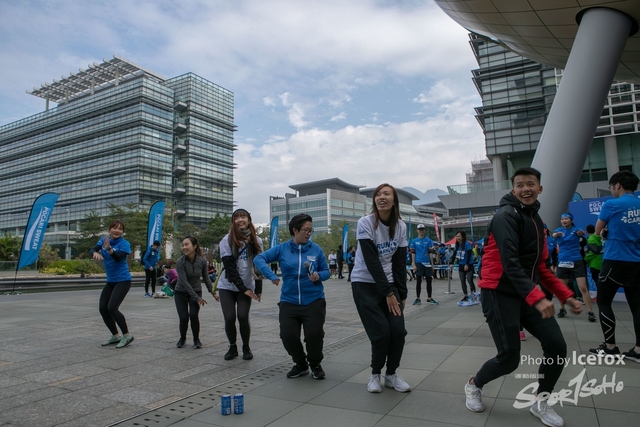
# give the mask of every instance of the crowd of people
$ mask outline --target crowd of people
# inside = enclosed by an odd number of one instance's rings
[[[453,249],[426,236],[424,223],[417,226],[418,238],[408,241],[406,224],[401,220],[398,194],[393,186],[383,183],[374,190],[371,214],[359,219],[356,230],[357,245],[325,254],[311,239],[314,221],[308,214],[295,215],[288,224],[291,239],[265,251],[247,210],[239,209],[232,213],[229,231],[219,243],[223,269],[218,273],[204,257],[196,238],[188,235],[182,241],[182,254],[174,268],[164,264],[162,285],[171,287],[179,320],[178,348],[185,347],[187,331],[190,323],[194,348],[201,348],[199,311],[205,304],[202,283],[221,306],[229,346],[224,360],[239,357],[237,324],[240,332],[242,359],[251,360],[249,312],[252,302],[261,302],[263,278],[280,287],[279,312],[280,340],[294,364],[286,376],[293,379],[310,373],[315,380],[327,377],[322,367],[326,308],[324,281],[343,278],[343,266],[346,262],[354,304],[371,344],[371,370],[366,390],[379,394],[384,386],[406,393],[412,388],[398,373],[407,335],[404,314],[408,293],[407,280],[416,279],[414,306],[421,304],[422,283],[424,279],[428,304],[439,304],[433,297],[433,278],[449,278],[452,263],[457,263],[464,302],[478,298],[497,351],[465,384],[466,407],[473,412],[483,412],[482,389],[486,384],[517,369],[525,330],[540,341],[545,361],[539,368],[537,398],[529,411],[547,426],[562,426],[564,422],[547,401],[562,372],[567,346],[557,319],[567,316],[567,309],[578,315],[586,305],[588,321],[600,323],[605,342],[588,352],[601,356],[618,355],[640,363],[640,219],[640,199],[634,195],[640,180],[629,171],[618,172],[608,180],[613,199],[604,203],[596,224],[587,226],[585,231],[575,226],[571,213],[561,215],[561,227],[550,232],[540,217],[538,197],[542,190],[540,171],[521,167],[511,178],[513,190],[503,197],[480,246],[469,241],[464,230],[457,231]],[[108,235],[100,239],[90,253],[95,260],[103,260],[108,280],[99,298],[99,311],[112,336],[102,346],[127,347],[134,339],[119,308],[132,285],[127,260],[132,246],[124,239],[125,225],[117,220],[109,224]],[[622,354],[616,344],[616,321],[612,306],[613,297],[622,286],[633,317],[636,345]],[[155,291],[160,242],[156,242],[144,254],[146,296]],[[597,300],[592,300],[586,281],[589,274],[597,284]],[[552,298],[557,297],[560,307],[557,316]],[[480,293],[476,292],[476,272]]]

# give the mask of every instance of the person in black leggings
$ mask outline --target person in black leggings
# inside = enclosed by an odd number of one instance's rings
[[[244,361],[254,358],[249,346],[250,332],[249,313],[252,300],[260,301],[262,290],[262,283],[261,276],[255,273],[253,266],[253,260],[255,256],[263,251],[262,240],[257,235],[249,213],[243,209],[237,209],[232,215],[229,233],[222,240],[219,245],[221,258],[224,266],[224,272],[218,281],[219,297],[214,294],[215,299],[220,301],[225,323],[225,331],[230,344],[228,352],[224,356],[224,360],[231,360],[238,356],[236,322],[237,318],[243,344],[242,348]]]
[[[100,239],[96,245],[90,252],[93,259],[103,261],[107,277],[107,281],[99,300],[99,310],[104,322],[112,334],[111,338],[101,344],[104,346],[116,344],[116,348],[121,348],[130,344],[135,339],[129,332],[125,317],[119,310],[119,308],[131,287],[131,277],[126,259],[131,252],[130,244],[122,237],[124,233],[124,224],[119,220],[114,220],[109,225],[108,229],[109,235]],[[122,337],[118,332],[118,326],[122,332]]]
[[[178,276],[174,294],[174,300],[180,321],[179,325],[180,337],[176,345],[179,349],[185,346],[186,336],[189,321],[191,321],[191,328],[193,336],[194,348],[198,349],[203,346],[199,338],[200,326],[198,314],[200,307],[208,303],[202,297],[202,289],[201,282],[203,280],[209,291],[213,294],[213,289],[211,281],[208,274],[208,264],[206,259],[202,255],[201,250],[196,238],[191,236],[186,236],[182,242],[182,248],[183,256],[179,258],[176,264],[176,268]]]

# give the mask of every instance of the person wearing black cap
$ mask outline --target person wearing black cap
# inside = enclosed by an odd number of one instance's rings
[[[225,331],[230,344],[228,352],[224,356],[224,360],[231,360],[238,356],[236,319],[237,317],[242,343],[243,360],[250,360],[254,358],[249,345],[250,335],[249,313],[252,300],[260,301],[262,290],[262,276],[254,270],[253,263],[254,257],[263,251],[262,239],[258,237],[249,212],[243,209],[238,209],[231,215],[231,225],[228,234],[224,236],[219,246],[220,254],[224,267],[218,282],[219,297],[215,292],[213,297],[220,302],[225,323]]]

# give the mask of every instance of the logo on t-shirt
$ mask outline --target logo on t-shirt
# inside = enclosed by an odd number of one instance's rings
[[[395,253],[398,247],[398,243],[397,239],[393,239],[395,240],[380,243],[376,244],[379,255],[387,254],[391,253]]]
[[[640,209],[632,209],[628,210],[626,216],[621,217],[621,221],[628,224],[640,223]]]

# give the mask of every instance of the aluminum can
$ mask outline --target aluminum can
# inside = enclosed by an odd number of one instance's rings
[[[221,396],[221,414],[224,415],[230,415],[232,410],[231,407],[231,395],[227,394]]]
[[[242,393],[238,393],[234,395],[234,414],[243,414],[244,412],[244,397]]]

